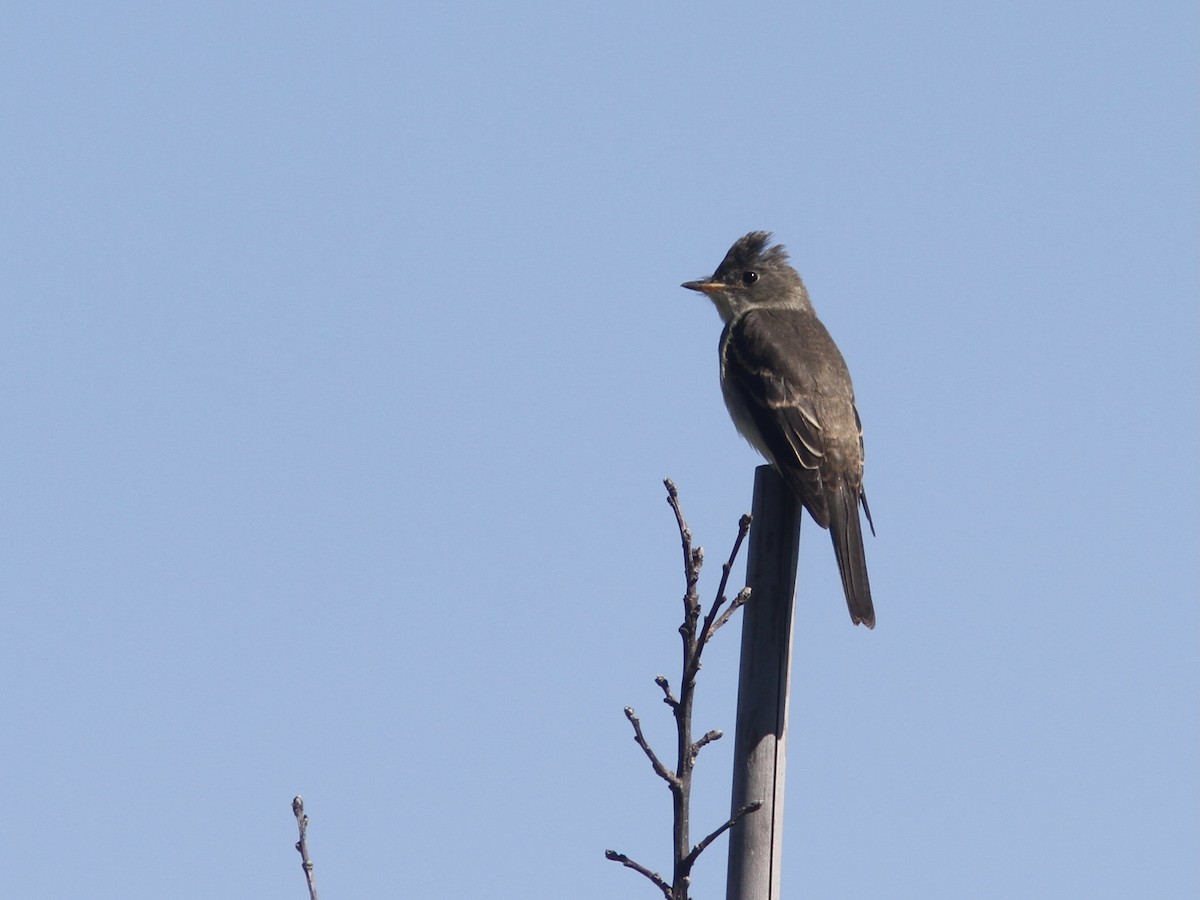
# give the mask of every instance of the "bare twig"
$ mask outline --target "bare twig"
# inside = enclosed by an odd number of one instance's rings
[[[705,642],[709,641],[716,632],[727,623],[734,613],[744,605],[751,598],[751,587],[745,587],[739,593],[734,600],[721,616],[710,626],[705,630]]]
[[[699,751],[706,745],[720,739],[724,734],[719,730],[714,729],[709,731],[696,742],[693,747],[693,758],[698,755]]]
[[[303,800],[301,796],[297,794],[292,801],[292,808],[297,822],[299,833],[299,839],[295,846],[302,859],[302,867],[305,873],[310,896],[310,900],[319,900],[314,876],[313,865],[308,853],[306,835],[308,818],[305,813]]]
[[[722,574],[717,593],[717,598],[713,608],[713,613],[725,600],[725,593],[732,568],[742,545],[748,535],[752,520],[750,514],[744,514],[739,521],[739,530],[729,557],[722,567]]]
[[[748,590],[741,591],[723,614],[719,613],[727,601],[725,593],[732,568],[750,527],[750,516],[743,516],[739,523],[739,531],[728,559],[724,564],[716,596],[701,625],[701,606],[696,589],[704,559],[703,548],[693,547],[693,536],[682,511],[676,487],[670,479],[664,479],[669,505],[674,513],[682,549],[686,587],[683,599],[684,619],[678,630],[682,641],[682,674],[677,697],[664,674],[654,678],[676,720],[677,764],[673,773],[661,762],[645,740],[640,723],[632,708],[626,707],[624,712],[634,728],[634,739],[650,761],[656,773],[667,782],[672,794],[674,867],[671,883],[620,853],[606,850],[606,857],[643,874],[662,890],[667,900],[688,900],[692,867],[703,850],[746,814],[758,808],[758,803],[743,809],[693,848],[689,844],[690,792],[694,763],[701,749],[722,736],[720,730],[711,730],[693,743],[691,738],[694,694],[703,649],[711,638],[749,598]]]
[[[644,866],[625,855],[612,850],[606,850],[605,855],[607,859],[618,862],[642,874],[656,885],[663,893],[667,900],[671,899],[671,886],[657,873],[651,871]]]
[[[677,489],[672,480],[668,478],[663,481],[668,493],[668,502],[674,512],[682,546],[685,576],[690,595],[698,579],[699,569],[703,559],[702,550],[692,551],[692,534],[684,518],[679,501]]]
[[[635,741],[644,752],[651,763],[655,772],[673,788],[677,788],[679,780],[676,775],[669,770],[658,758],[644,737],[641,727],[640,721],[632,707],[626,707],[624,711],[627,718],[632,725],[635,733]]]
[[[678,705],[678,701],[671,692],[669,683],[666,677],[662,675],[658,675],[654,680],[657,685],[661,688],[664,693],[664,703],[673,708]]]
[[[714,624],[721,606],[726,602],[726,590],[731,570],[742,545],[750,529],[751,517],[745,513],[739,521],[739,530],[729,557],[722,567],[722,574],[716,596],[701,630],[702,638],[698,643],[696,657],[696,667],[699,668],[699,658],[704,647],[721,625]],[[731,606],[730,610],[721,623],[728,621],[728,617],[736,607]]]
[[[763,804],[758,800],[739,809],[733,816],[705,838],[690,852],[689,858],[693,863],[706,848],[719,836],[737,823],[744,816],[761,808]]]

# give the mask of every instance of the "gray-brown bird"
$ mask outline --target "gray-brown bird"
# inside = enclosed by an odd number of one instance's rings
[[[873,629],[875,621],[858,508],[860,502],[874,533],[863,485],[864,454],[861,423],[856,408],[850,375],[842,355],[814,311],[805,286],[781,245],[769,246],[770,232],[753,232],[737,240],[711,278],[683,283],[683,287],[704,293],[713,301],[725,325],[719,343],[721,386],[727,408],[739,432],[775,467],[817,524],[830,530],[851,619]]]

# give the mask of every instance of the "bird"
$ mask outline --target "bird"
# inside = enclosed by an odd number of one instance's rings
[[[874,527],[863,485],[864,457],[863,433],[847,364],[826,328],[817,317],[805,285],[782,244],[771,245],[772,233],[758,230],[737,239],[711,277],[683,283],[682,287],[708,295],[724,323],[719,343],[720,382],[724,400],[736,428],[775,469],[817,525],[830,531],[849,613],[853,622],[875,628],[875,614],[868,577],[859,510],[860,504],[874,535]]]

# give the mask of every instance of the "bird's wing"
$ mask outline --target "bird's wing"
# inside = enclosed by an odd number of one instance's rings
[[[826,443],[818,411],[822,378],[821,355],[813,352],[813,324],[824,335],[824,330],[809,312],[789,309],[753,309],[729,323],[723,357],[725,389],[736,392],[762,443],[747,435],[772,460],[820,526],[829,526],[829,514],[821,472],[826,453]]]

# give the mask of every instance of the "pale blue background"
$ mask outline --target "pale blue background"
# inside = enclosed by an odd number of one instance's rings
[[[850,626],[826,535],[805,528],[797,619],[784,883],[788,896],[823,898],[1186,898],[1200,893],[1200,664],[1198,660],[1198,15],[1194,2],[382,4],[378,3],[8,3],[0,36],[3,317],[0,533],[0,895],[15,898],[302,898],[290,798],[305,794],[322,897],[656,897],[650,884],[602,858],[608,846],[667,869],[669,797],[633,743],[621,707],[635,705],[664,754],[672,732],[651,676],[677,673],[679,550],[659,479],[673,476],[708,560],[706,597],[749,498],[756,457],[730,426],[716,386],[717,314],[678,282],[710,273],[736,236],[765,227],[785,242],[852,368],[867,433],[868,489],[880,534],[867,545],[880,622],[874,633]],[[731,628],[703,669],[696,731],[732,727],[737,639]],[[726,815],[729,748],[723,741],[700,756],[696,837]],[[724,840],[696,871],[696,897],[723,895]]]

